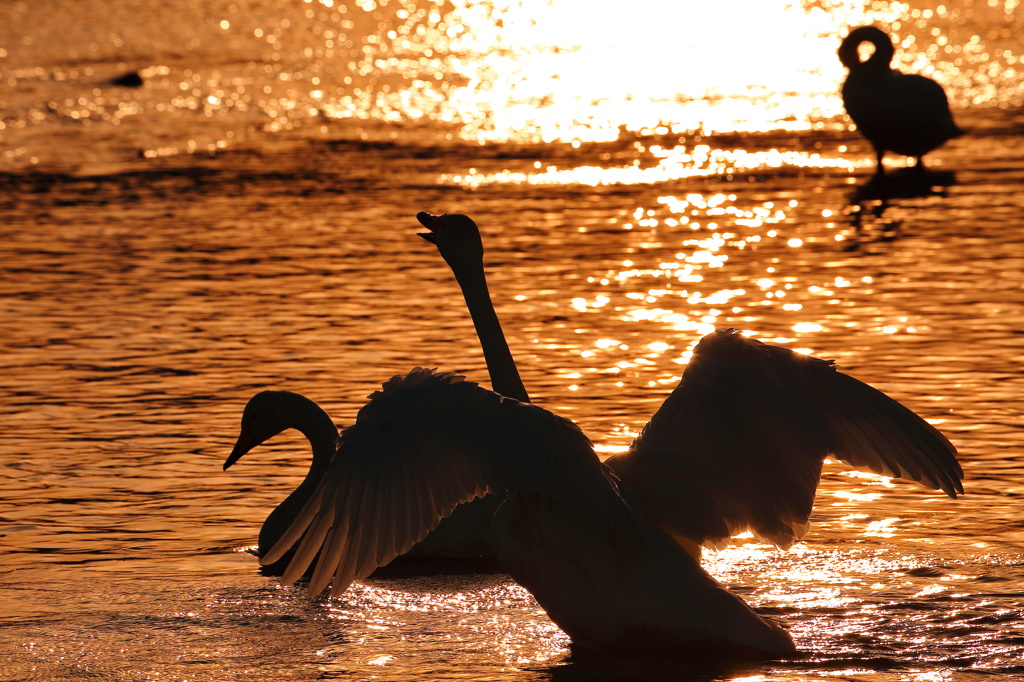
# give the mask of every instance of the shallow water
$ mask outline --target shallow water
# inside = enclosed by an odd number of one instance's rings
[[[631,11],[582,12],[580,3],[272,2],[197,3],[10,3],[0,10],[0,207],[4,278],[0,278],[0,408],[5,432],[0,444],[0,652],[4,679],[757,679],[955,680],[1024,674],[1022,401],[1024,157],[1019,11],[1013,3],[983,4],[968,11],[931,4],[725,3],[675,14],[683,4],[630,3]],[[968,494],[955,502],[915,486],[827,464],[809,536],[786,553],[744,539],[706,559],[711,573],[791,629],[802,654],[792,660],[733,668],[647,660],[580,661],[528,593],[502,574],[369,579],[334,601],[317,601],[262,574],[249,552],[264,517],[300,481],[309,452],[297,434],[286,434],[222,473],[245,400],[263,387],[295,389],[319,401],[344,425],[381,381],[418,365],[442,367],[486,383],[483,360],[457,287],[432,247],[415,236],[419,210],[469,213],[484,231],[493,297],[532,399],[580,424],[606,454],[626,445],[678,379],[689,348],[710,329],[731,327],[830,359],[934,421],[960,450]],[[836,92],[844,74],[834,53],[846,24],[899,21],[902,64],[945,83],[959,124],[971,132],[928,156],[930,167],[956,176],[884,201],[864,190],[873,164],[868,146],[847,126]],[[139,69],[143,88],[114,88],[107,80]]]

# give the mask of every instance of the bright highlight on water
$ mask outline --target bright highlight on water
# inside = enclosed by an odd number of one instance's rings
[[[0,507],[0,653],[6,679],[400,679],[864,679],[906,682],[1021,676],[1019,586],[1022,581],[1019,334],[1021,327],[1021,46],[1024,21],[1016,2],[724,3],[375,0],[79,2],[11,2],[0,9],[0,264],[0,409],[4,426]],[[765,620],[783,623],[801,655],[760,662],[721,659],[701,666],[644,656],[593,663],[546,612],[552,596],[537,598],[506,573],[473,568],[420,576],[398,566],[352,584],[339,599],[312,599],[259,566],[260,528],[307,474],[311,444],[293,430],[276,435],[223,473],[246,401],[267,389],[310,395],[343,426],[390,377],[433,366],[489,387],[489,370],[457,283],[410,217],[422,208],[471,215],[483,231],[490,292],[523,387],[537,407],[578,424],[602,459],[626,449],[703,353],[697,341],[725,328],[804,356],[835,359],[838,371],[891,395],[951,440],[964,471],[965,495],[954,500],[916,484],[825,460],[803,538],[782,552],[749,531],[702,553],[699,568]],[[893,68],[941,84],[962,135],[926,153],[926,179],[914,181],[913,158],[885,152],[886,185],[872,181],[877,153],[842,107],[840,45],[851,28],[876,24],[894,41]]]

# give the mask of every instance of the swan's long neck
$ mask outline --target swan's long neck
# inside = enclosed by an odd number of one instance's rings
[[[474,265],[464,265],[449,263],[463,294],[481,344],[493,390],[502,395],[524,402],[531,402],[501,328],[500,323],[490,297],[482,262]]]
[[[302,400],[295,400],[287,408],[293,415],[290,426],[301,432],[310,442],[312,449],[312,462],[304,479],[294,491],[269,514],[260,531],[258,541],[258,552],[262,556],[272,547],[296,517],[326,472],[335,453],[338,435],[337,427],[326,412],[312,401],[299,396],[294,396]]]

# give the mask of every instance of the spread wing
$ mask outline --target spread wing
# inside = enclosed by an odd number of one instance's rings
[[[954,497],[962,491],[962,473],[953,445],[925,420],[877,390],[839,371],[829,362],[746,338],[733,330],[712,332],[699,343],[680,383],[626,453],[609,458],[606,463],[638,494],[646,518],[676,535],[713,546],[727,542],[730,536],[747,529],[781,547],[788,547],[805,533],[824,458],[830,454],[853,466],[884,475],[913,480]]]
[[[334,595],[411,548],[459,504],[490,492],[525,491],[563,502],[597,517],[608,515],[610,525],[622,524],[624,502],[586,437],[575,425],[539,407],[503,397],[455,375],[417,368],[405,377],[393,377],[361,410],[354,425],[344,431],[331,467],[291,526],[261,561],[272,564],[301,538],[300,544],[283,578],[286,583],[300,577],[319,554],[309,585],[312,595],[320,592],[333,580]]]

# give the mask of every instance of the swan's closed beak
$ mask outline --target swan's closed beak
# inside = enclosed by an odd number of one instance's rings
[[[435,243],[435,235],[434,231],[440,223],[444,216],[438,215],[424,211],[419,213],[415,216],[419,222],[431,232],[423,233],[416,233],[421,237],[430,242]]]
[[[239,436],[231,452],[223,465],[223,471],[228,468],[259,443],[255,438],[247,422],[243,422]]]

